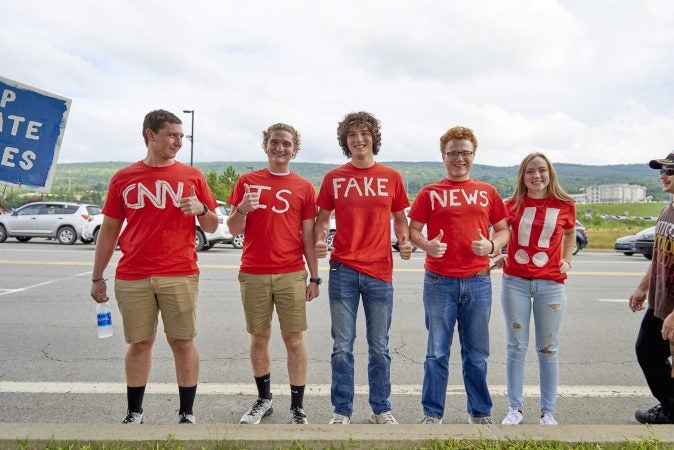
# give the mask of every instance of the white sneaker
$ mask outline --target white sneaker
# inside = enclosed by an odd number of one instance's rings
[[[328,424],[341,424],[345,425],[350,423],[350,417],[348,416],[343,415],[335,413],[334,413]]]
[[[442,424],[443,419],[441,418],[430,416],[424,416],[424,417],[421,422],[421,424]]]
[[[370,423],[375,424],[398,424],[398,422],[392,414],[391,410],[385,411],[379,414],[372,413],[369,419]]]
[[[272,400],[268,399],[258,398],[253,404],[251,408],[242,416],[239,423],[242,424],[259,424],[262,418],[267,416],[273,413]]]
[[[545,413],[541,416],[540,420],[540,424],[543,425],[558,425],[558,424],[554,417],[551,413]]]
[[[194,424],[196,423],[195,416],[192,414],[182,413],[178,416],[177,423],[182,424]]]
[[[142,410],[140,413],[129,411],[127,411],[127,416],[123,419],[122,423],[125,424],[140,424],[144,423]]]
[[[521,423],[523,419],[523,415],[520,409],[513,408],[509,407],[508,411],[505,417],[502,421],[502,425],[517,425]]]
[[[480,417],[469,415],[469,424],[475,424],[488,425],[493,424],[492,418],[490,416],[486,416]]]

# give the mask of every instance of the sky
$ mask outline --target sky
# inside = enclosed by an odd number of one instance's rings
[[[0,75],[73,100],[58,162],[137,161],[146,153],[141,134],[143,116],[150,110],[164,108],[180,116],[186,136],[191,134],[191,116],[182,110],[194,110],[193,161],[264,161],[260,132],[272,123],[285,122],[297,127],[303,141],[296,162],[345,163],[336,139],[336,124],[350,111],[369,111],[381,120],[382,146],[378,161],[440,161],[439,137],[455,124],[473,128],[479,142],[474,163],[501,166],[517,165],[530,151],[544,151],[556,162],[596,165],[640,163],[665,156],[674,149],[674,4],[671,0],[469,1],[439,0],[258,0],[234,1],[118,0],[113,2],[53,0],[0,0]],[[190,142],[186,139],[177,159],[190,160]]]

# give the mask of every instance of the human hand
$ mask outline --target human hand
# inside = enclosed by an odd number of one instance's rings
[[[193,216],[198,215],[204,212],[204,207],[203,203],[199,200],[196,194],[195,187],[191,185],[190,190],[190,196],[186,197],[182,197],[180,201],[180,207],[182,211],[186,215]]]
[[[480,229],[478,229],[478,236],[477,240],[471,242],[471,248],[474,254],[481,256],[487,256],[491,253],[493,246],[493,242],[483,236]]]
[[[426,251],[431,257],[439,258],[443,257],[447,248],[447,244],[442,242],[442,239],[444,235],[444,231],[441,229],[438,235],[433,239],[429,241],[429,245]]]
[[[96,281],[92,281],[91,289],[90,290],[90,294],[93,300],[98,303],[102,303],[106,302],[110,299],[107,294],[107,287],[105,279],[99,279]]]
[[[629,298],[629,305],[630,309],[634,312],[643,310],[645,308],[644,303],[646,299],[646,291],[644,291],[639,288],[637,288]]]
[[[237,207],[238,212],[239,211],[244,215],[248,214],[251,211],[260,207],[260,194],[259,190],[254,191],[256,192],[251,192],[250,187],[247,183],[244,183],[244,195],[241,201]]]
[[[320,234],[318,238],[315,243],[315,247],[314,247],[317,258],[321,259],[327,257],[328,251],[328,246],[327,242],[328,232],[327,230],[323,230]]]
[[[409,241],[407,235],[403,235],[401,239],[398,244],[401,259],[406,260],[410,259],[413,251],[413,247]]]

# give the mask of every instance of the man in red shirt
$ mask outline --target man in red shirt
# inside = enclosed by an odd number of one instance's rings
[[[489,255],[506,244],[509,237],[506,207],[493,186],[469,178],[478,143],[471,129],[463,127],[453,127],[440,138],[440,148],[447,173],[446,178],[423,188],[418,194],[409,213],[411,242],[426,252],[423,298],[426,326],[429,332],[422,390],[423,424],[441,423],[444,411],[449,369],[448,362],[455,323],[458,321],[464,381],[468,398],[467,407],[470,423],[490,424],[492,403],[487,384],[487,358],[489,354],[489,332],[488,328],[492,299]],[[488,240],[490,224],[494,230],[493,240]],[[421,233],[425,224],[429,240]]]
[[[125,339],[129,345],[125,360],[128,412],[122,423],[138,424],[143,422],[142,401],[150,370],[152,348],[155,340],[158,314],[160,310],[167,339],[174,356],[180,399],[178,423],[195,423],[193,408],[199,369],[199,356],[193,341],[196,334],[195,322],[199,272],[195,247],[196,230],[195,215],[203,231],[214,232],[219,224],[217,216],[213,211],[217,204],[202,172],[175,160],[184,136],[180,119],[169,111],[155,110],[145,116],[142,133],[147,147],[147,153],[144,159],[117,172],[111,179],[103,210],[104,217],[96,245],[90,294],[97,303],[108,302],[106,280],[103,275],[118,242],[123,255],[116,268],[115,292],[123,323]],[[127,226],[121,233],[124,220]]]
[[[307,368],[307,356],[302,333],[307,329],[306,303],[319,295],[320,278],[313,243],[313,228],[316,215],[315,191],[311,182],[290,171],[289,164],[300,149],[300,136],[292,126],[278,122],[263,132],[262,146],[268,158],[268,168],[240,175],[229,200],[234,209],[227,222],[233,236],[244,232],[244,243],[239,278],[247,330],[251,335],[250,357],[259,397],[239,421],[243,424],[256,424],[273,412],[270,375],[271,360],[269,350],[272,314],[275,308],[278,315],[282,337],[286,347],[291,395],[290,424],[308,424],[303,407],[303,400]],[[305,259],[310,275],[308,285]]]
[[[388,333],[391,323],[393,300],[392,272],[393,262],[390,235],[390,221],[393,214],[395,234],[400,244],[400,256],[409,260],[412,250],[409,240],[408,225],[404,210],[409,204],[401,175],[395,170],[374,161],[381,145],[380,122],[367,112],[348,113],[338,125],[338,140],[344,154],[351,159],[348,163],[327,173],[324,177],[317,202],[320,208],[314,232],[317,257],[327,257],[327,241],[330,217],[334,210],[337,232],[334,238],[330,262],[329,296],[333,338],[331,399],[333,406],[333,416],[329,424],[349,424],[353,409],[354,383],[354,367],[353,346],[356,336],[356,319],[359,301],[362,296],[367,328],[368,356],[369,401],[373,411],[368,421],[378,424],[397,424],[391,410],[390,397],[390,357],[388,347]]]

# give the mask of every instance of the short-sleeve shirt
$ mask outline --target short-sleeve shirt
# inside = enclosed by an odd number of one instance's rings
[[[195,217],[183,213],[180,207],[180,198],[190,196],[193,187],[198,198],[213,211],[218,205],[203,175],[199,170],[176,161],[172,165],[163,167],[151,167],[140,161],[115,173],[110,181],[109,188],[102,212],[105,215],[122,221],[126,219],[126,226],[118,239],[122,255],[116,269],[116,277],[125,280],[135,280],[155,276],[181,276],[199,273],[195,248],[196,228]]]
[[[252,192],[258,191],[260,195],[260,207],[247,213],[244,234],[244,246],[241,261],[240,272],[252,274],[273,274],[294,272],[304,269],[305,265],[303,257],[304,249],[302,233],[302,221],[316,218],[317,212],[314,188],[310,181],[294,173],[283,175],[275,175],[265,168],[257,171],[246,173],[240,176],[228,201],[233,206],[239,205],[245,192],[246,183]]]
[[[410,218],[426,225],[428,240],[437,237],[441,229],[444,234],[442,242],[447,244],[447,248],[442,258],[435,258],[427,254],[424,267],[430,271],[446,277],[457,278],[468,278],[490,267],[489,257],[474,254],[471,247],[472,242],[478,240],[478,229],[484,237],[489,237],[489,226],[499,222],[507,217],[507,211],[501,198],[494,187],[486,183],[470,179],[465,181],[453,181],[446,178],[421,189],[414,202],[409,214]]]
[[[399,172],[378,162],[366,169],[357,168],[350,162],[340,167],[329,171],[324,177],[317,201],[319,208],[335,212],[336,234],[333,241],[333,249],[330,261],[337,261],[357,271],[387,282],[392,282],[393,260],[391,246],[391,214],[405,209],[410,204]]]
[[[525,278],[547,279],[561,283],[567,278],[566,274],[560,272],[560,263],[562,256],[562,246],[564,230],[575,229],[576,214],[575,203],[551,197],[543,199],[535,199],[525,196],[519,208],[512,199],[505,202],[509,213],[508,221],[511,231],[511,235],[507,250],[508,260],[503,272],[509,275]]]
[[[651,266],[651,272],[648,295],[649,307],[654,309],[654,315],[663,321],[674,309],[674,206],[670,205],[663,209],[656,223],[655,232],[655,236]]]

